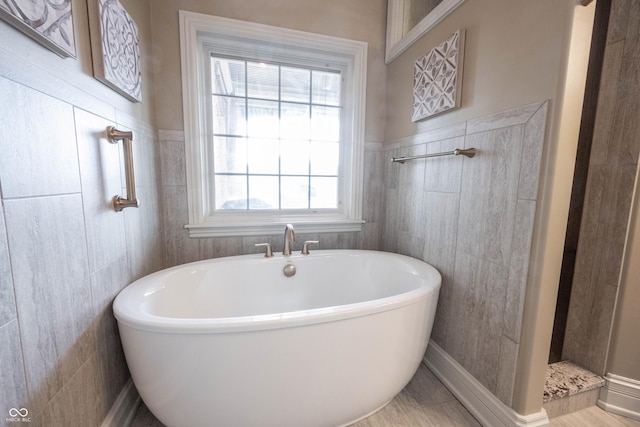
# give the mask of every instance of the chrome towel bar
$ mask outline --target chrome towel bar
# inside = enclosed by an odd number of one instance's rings
[[[404,163],[405,161],[425,158],[438,157],[452,155],[456,156],[461,155],[471,158],[475,156],[476,151],[475,148],[461,149],[456,148],[455,150],[446,152],[427,154],[414,156],[393,158],[392,157],[391,162]]]
[[[133,151],[132,145],[133,137],[132,132],[127,132],[118,130],[111,126],[107,127],[107,136],[110,143],[117,144],[121,139],[123,142],[123,148],[125,167],[126,186],[127,198],[124,198],[118,195],[113,198],[114,209],[119,212],[128,207],[138,207],[139,203],[136,197],[135,180],[134,172]]]

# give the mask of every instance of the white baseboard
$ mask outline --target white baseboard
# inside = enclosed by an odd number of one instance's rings
[[[612,374],[607,374],[605,378],[606,382],[605,386],[601,388],[599,399],[596,404],[606,411],[620,415],[640,421],[640,381],[635,380]]]
[[[141,401],[141,399],[131,379],[127,383],[123,388],[100,427],[128,427],[132,424]]]
[[[504,426],[509,427],[544,427],[550,424],[545,410],[541,408],[540,412],[528,415],[520,415],[502,402],[435,343],[430,341],[424,359],[425,363],[440,380],[483,426],[490,427]]]

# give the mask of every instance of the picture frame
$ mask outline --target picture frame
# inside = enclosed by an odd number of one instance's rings
[[[15,28],[63,58],[76,58],[76,52],[72,4],[72,0],[2,0],[0,4],[0,18]]]
[[[427,33],[457,8],[463,4],[466,0],[441,0],[438,5],[434,8],[421,20],[413,27],[409,29],[409,11],[417,0],[388,0],[385,60],[387,64],[392,61],[419,39]]]
[[[448,111],[459,108],[461,103],[465,37],[465,29],[459,29],[439,45],[430,50],[415,62],[414,69],[414,77],[412,115],[412,121],[415,122]]]
[[[135,22],[118,0],[88,0],[88,6],[94,77],[126,98],[133,102],[142,102],[142,79],[140,58],[138,29]]]

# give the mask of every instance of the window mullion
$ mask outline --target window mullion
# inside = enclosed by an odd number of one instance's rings
[[[278,168],[278,183],[279,205],[279,209],[282,209],[282,146],[282,128],[281,130],[282,122],[282,67],[278,65],[278,121],[279,119],[278,128],[278,147],[279,151]]]
[[[248,87],[248,62],[244,60],[244,87],[245,119],[244,142],[244,149],[245,147],[247,161],[245,167],[246,191],[246,206],[247,210],[250,210],[250,199],[249,176],[249,166],[248,162],[249,154],[248,150],[249,148],[249,109],[248,100],[249,96]]]

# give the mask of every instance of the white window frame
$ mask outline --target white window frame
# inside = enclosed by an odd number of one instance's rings
[[[184,125],[189,222],[186,226],[190,237],[236,236],[279,234],[286,223],[294,224],[297,231],[310,233],[360,231],[362,226],[363,169],[365,123],[367,43],[334,37],[185,11],[179,11]],[[207,63],[212,52],[251,59],[268,59],[302,64],[306,58],[310,64],[321,62],[340,69],[344,79],[343,122],[348,124],[341,128],[341,153],[340,180],[341,205],[337,211],[273,212],[208,212],[213,196],[209,186],[210,166],[209,140],[211,132],[207,115],[211,94],[205,90],[208,86]]]

